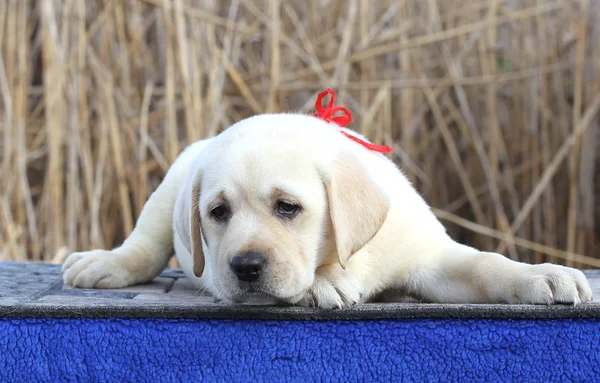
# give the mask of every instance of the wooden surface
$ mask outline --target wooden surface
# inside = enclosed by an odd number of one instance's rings
[[[325,320],[329,319],[346,320],[419,318],[581,318],[600,317],[600,270],[585,270],[592,287],[594,295],[594,303],[575,306],[559,305],[549,307],[528,305],[484,305],[403,303],[363,304],[340,310],[325,310],[296,307],[232,306],[214,303],[212,296],[201,294],[194,289],[180,269],[168,269],[151,283],[113,290],[75,289],[62,284],[59,265],[27,263],[0,263],[0,316],[9,317],[137,317],[241,319]]]

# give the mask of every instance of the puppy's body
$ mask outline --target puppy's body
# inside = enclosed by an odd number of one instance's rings
[[[556,265],[531,265],[514,262],[498,254],[481,252],[453,241],[425,202],[395,165],[382,155],[371,151],[341,134],[338,127],[314,117],[290,114],[256,116],[239,122],[215,138],[198,142],[187,148],[172,166],[163,182],[147,202],[133,232],[121,246],[111,251],[98,250],[70,255],[64,265],[64,282],[81,287],[121,287],[150,280],[160,273],[167,263],[173,247],[180,264],[188,277],[226,303],[263,302],[339,307],[369,300],[381,292],[395,292],[434,302],[495,303],[577,303],[591,300],[590,286],[580,271]],[[236,260],[260,257],[260,276],[236,269]]]

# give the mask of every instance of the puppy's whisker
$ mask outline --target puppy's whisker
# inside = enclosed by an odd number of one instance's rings
[[[208,286],[204,286],[196,290],[195,294],[199,296],[204,296],[207,290]]]

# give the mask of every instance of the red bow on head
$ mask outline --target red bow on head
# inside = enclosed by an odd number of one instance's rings
[[[328,122],[332,122],[341,127],[345,127],[352,122],[352,116],[350,112],[347,108],[339,106],[334,106],[335,96],[335,92],[329,88],[318,94],[317,100],[315,104],[315,108],[318,112],[312,115]],[[374,144],[352,135],[343,130],[339,131],[352,140],[362,145],[370,150],[382,153],[387,153],[393,150],[387,146]],[[326,95],[330,95],[330,99],[326,107],[323,107],[322,100]],[[342,112],[343,115],[335,116],[333,115],[338,112]]]

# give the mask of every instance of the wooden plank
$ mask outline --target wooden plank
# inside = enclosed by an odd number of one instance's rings
[[[563,318],[600,317],[600,270],[585,270],[594,294],[594,303],[575,306],[558,305],[550,307],[527,305],[454,305],[405,303],[363,304],[341,310],[325,310],[296,307],[274,307],[243,305],[235,306],[216,304],[211,296],[197,289],[181,270],[171,269],[167,270],[150,283],[121,289],[76,289],[63,285],[59,265],[20,263],[0,263],[0,316],[19,316],[100,317],[120,316],[129,317],[217,318],[276,319],[384,319],[420,317],[443,318]]]

